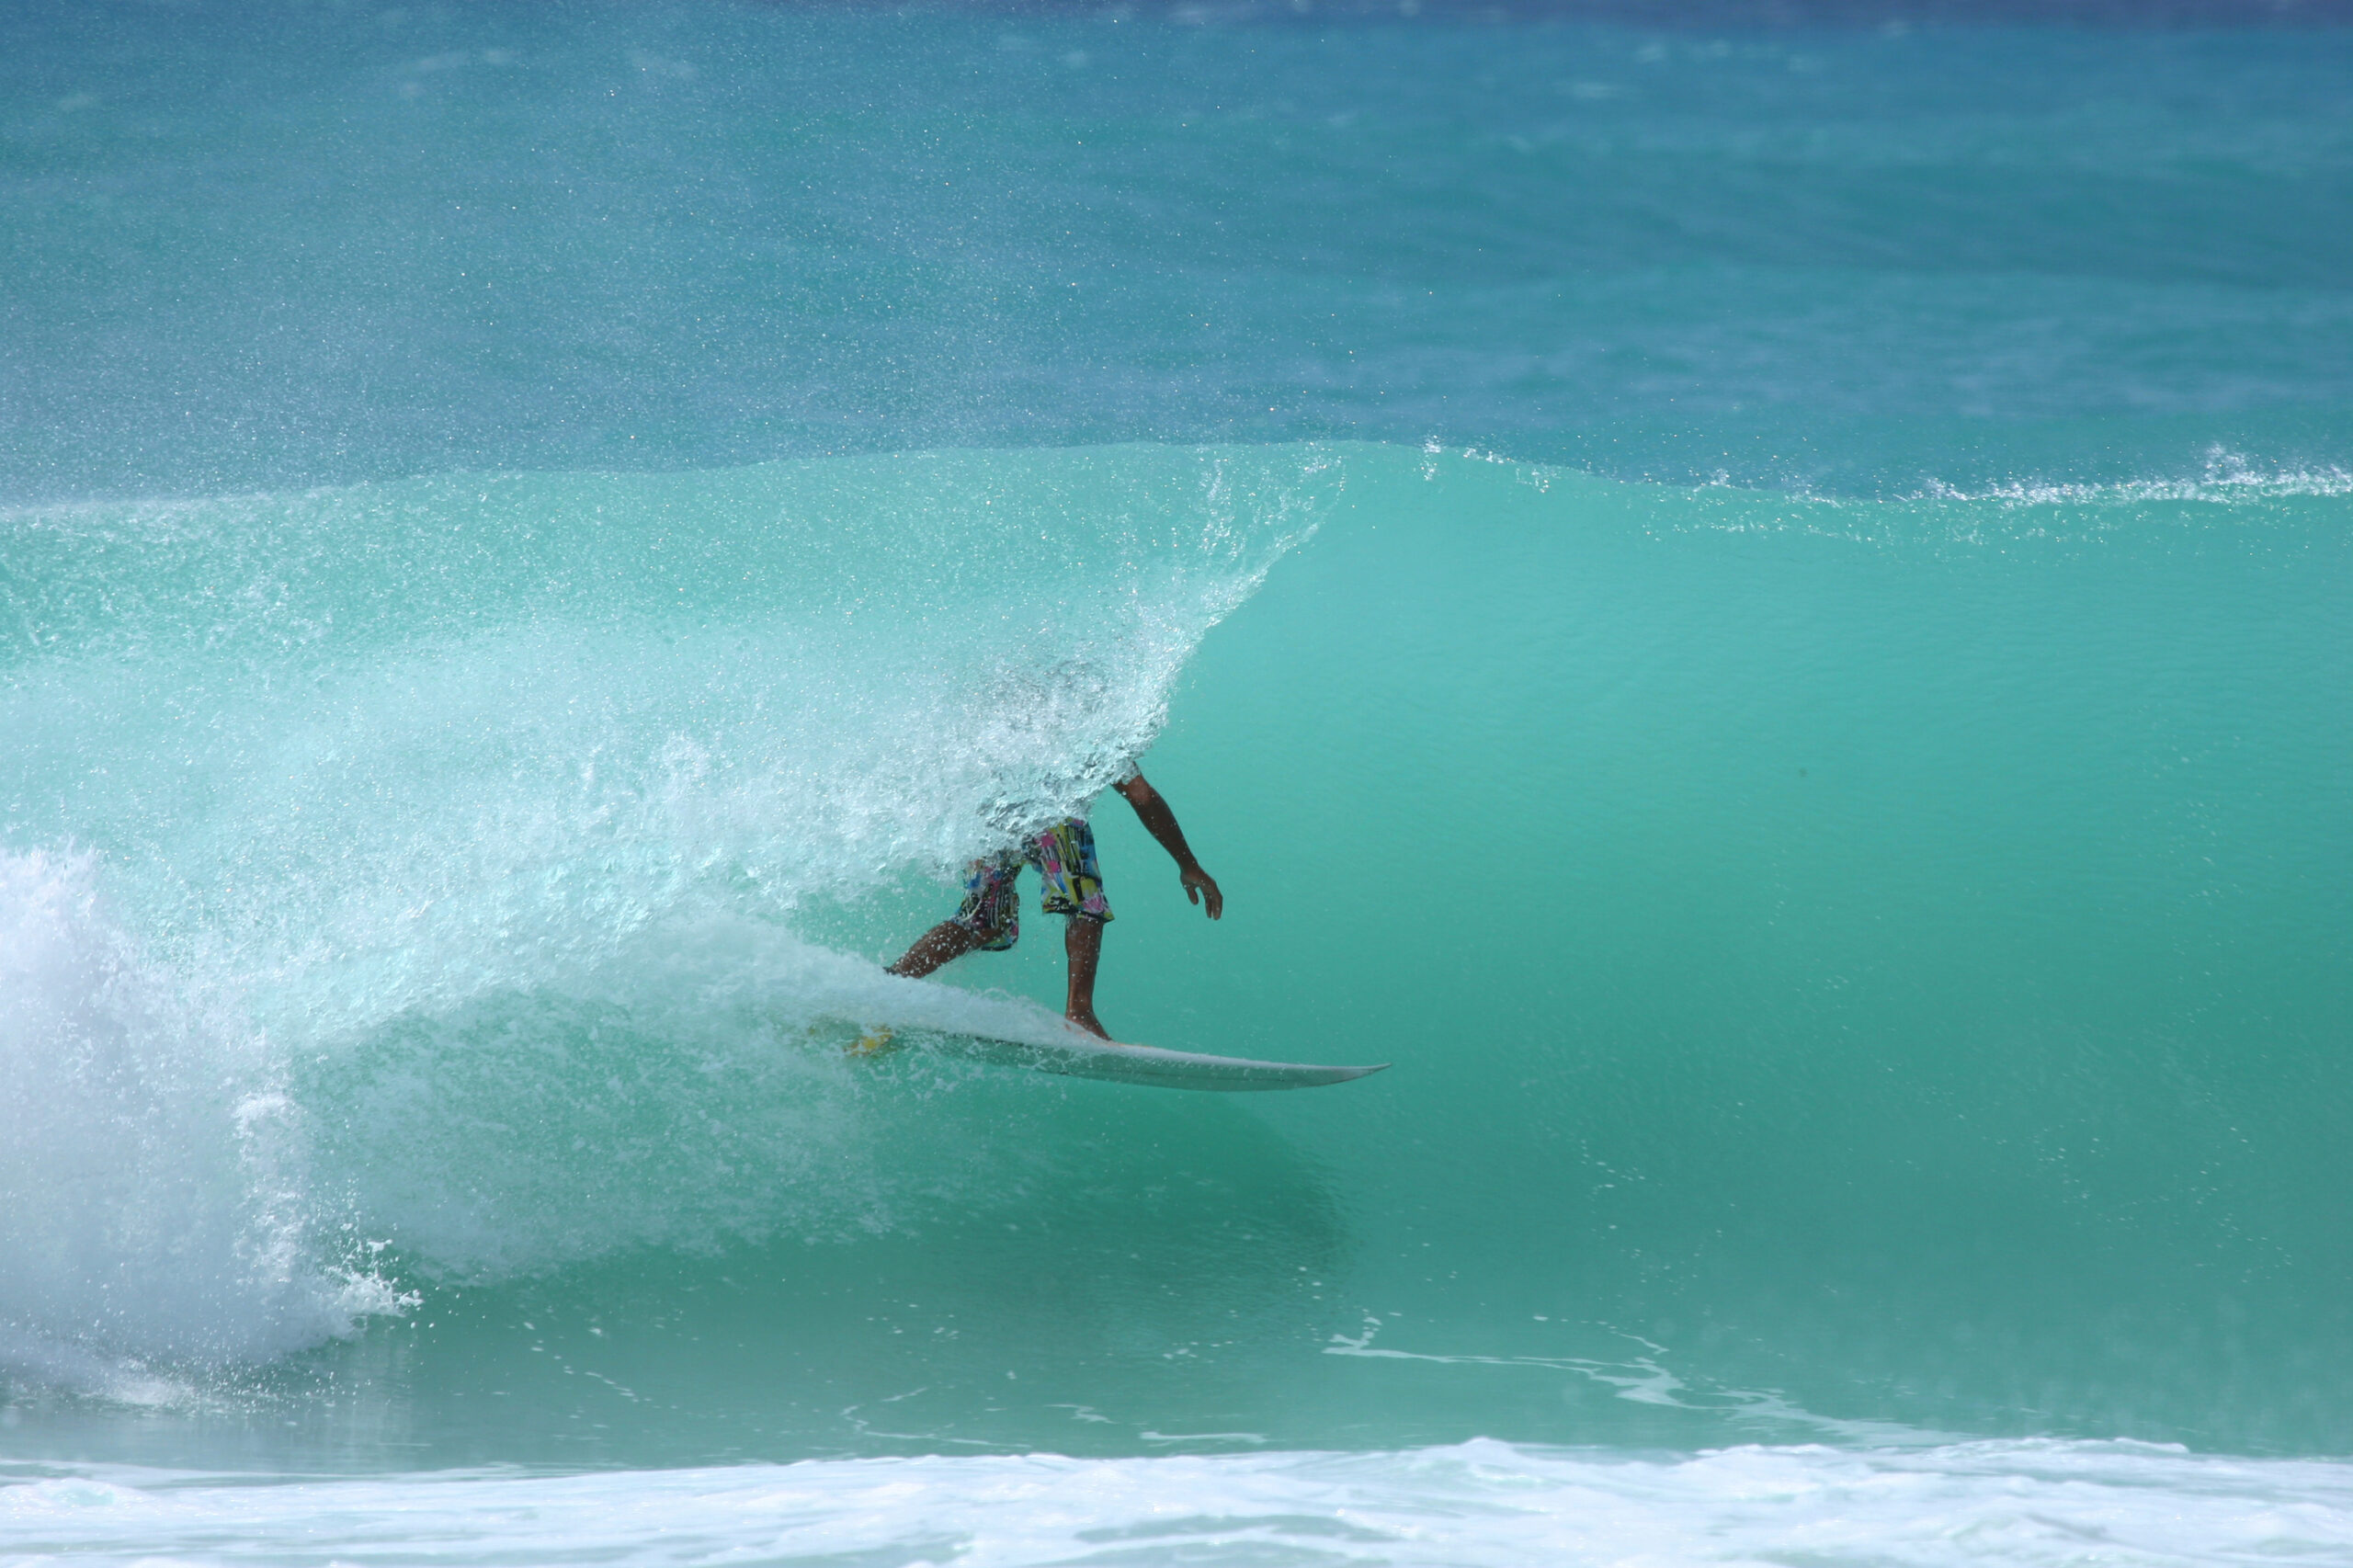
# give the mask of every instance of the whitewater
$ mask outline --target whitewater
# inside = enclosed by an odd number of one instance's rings
[[[2347,34],[2235,17],[2199,30],[1695,12],[1666,26],[1450,7],[855,9],[484,6],[21,8],[0,30],[0,1562],[2205,1562],[2353,1561],[2353,494]],[[925,1046],[943,1037],[1056,1039],[1063,957],[1052,922],[918,983],[881,968],[955,904],[967,862],[1090,802],[1112,906],[1098,1006],[1120,1038],[1249,1058],[1396,1063],[1374,1079],[1280,1096],[1192,1096],[1021,1073]],[[1108,784],[1139,758],[1227,897],[1211,924]]]
[[[420,1539],[442,1558],[494,1553],[547,1562],[1110,1562],[1475,1564],[1587,1561],[1889,1562],[2166,1563],[2337,1561],[2353,1544],[2353,1473],[2345,1465],[2286,1460],[2191,1461],[2178,1450],[2128,1444],[1980,1444],[1903,1453],[1744,1448],[1677,1460],[1521,1449],[1483,1441],[1405,1454],[1323,1454],[1119,1461],[1053,1458],[824,1461],[608,1477],[438,1476],[408,1483],[290,1483],[256,1491],[129,1472],[22,1479],[0,1505],[29,1551],[97,1562],[233,1557],[256,1534],[302,1541],[297,1561],[413,1562]]]

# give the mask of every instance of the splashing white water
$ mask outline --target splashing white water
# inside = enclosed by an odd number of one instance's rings
[[[1148,451],[933,454],[680,475],[466,475],[306,494],[7,513],[19,565],[0,599],[0,719],[13,855],[0,887],[0,1354],[41,1378],[103,1382],[76,1358],[142,1379],[147,1360],[265,1358],[399,1304],[364,1264],[366,1239],[392,1240],[429,1268],[472,1274],[555,1264],[635,1244],[699,1245],[776,1231],[793,1190],[856,1158],[857,1121],[840,1082],[787,1038],[824,1019],[896,1017],[884,977],[783,928],[810,899],[853,900],[913,869],[940,872],[1091,798],[1159,733],[1172,684],[1200,640],[1315,523],[1338,478],[1330,457]],[[829,1209],[882,1223],[881,1185]]]
[[[986,1135],[949,1147],[913,1148],[866,1094],[873,1065],[847,1059],[842,1047],[869,1026],[1039,1041],[1064,1038],[1063,1021],[1029,1002],[908,981],[762,922],[717,916],[655,926],[561,991],[504,992],[452,1010],[415,1014],[337,1048],[299,1078],[303,1100],[336,1108],[317,1135],[322,1165],[341,1174],[343,1195],[369,1233],[387,1235],[434,1277],[494,1279],[650,1245],[702,1251],[790,1233],[808,1238],[889,1230],[904,1197],[945,1189],[986,1190],[1005,1180],[1006,1152]],[[954,1092],[972,1073],[924,1057],[926,1092]]]
[[[396,1293],[370,1274],[323,1267],[311,1241],[295,1108],[276,1089],[254,1039],[224,1006],[207,1005],[144,957],[108,915],[88,854],[0,855],[0,1369],[142,1402],[172,1397],[176,1385],[147,1366],[153,1358],[262,1356],[347,1330],[362,1313],[398,1310]]]

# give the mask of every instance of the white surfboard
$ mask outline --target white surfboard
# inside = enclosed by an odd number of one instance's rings
[[[1216,1092],[1257,1092],[1324,1085],[1365,1077],[1391,1065],[1328,1065],[1241,1059],[1097,1040],[1073,1033],[1069,1040],[1045,1043],[922,1030],[916,1037],[927,1047],[998,1064],[1053,1074],[1161,1087]],[[851,1048],[854,1053],[871,1053],[909,1040],[884,1033],[870,1034]]]

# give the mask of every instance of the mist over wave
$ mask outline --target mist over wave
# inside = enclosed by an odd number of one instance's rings
[[[17,986],[4,1058],[17,1085],[1,1317],[40,1335],[145,1356],[267,1356],[397,1303],[343,1256],[393,1241],[428,1272],[541,1266],[634,1245],[771,1233],[792,1210],[779,1195],[867,1137],[838,1081],[779,1057],[779,1043],[844,1018],[936,1019],[943,998],[790,935],[782,924],[811,900],[849,900],[900,875],[942,875],[1033,821],[1080,808],[1154,737],[1190,649],[1328,509],[1336,476],[1317,453],[943,454],[681,476],[458,476],[345,492],[19,511],[6,518],[17,582],[0,721],[11,734],[6,909]],[[1051,1025],[1036,1008],[947,994],[955,1024],[1014,1034]],[[620,1184],[583,1183],[583,1160],[626,1167]]]

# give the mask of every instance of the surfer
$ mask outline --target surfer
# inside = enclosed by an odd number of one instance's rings
[[[1014,947],[1019,936],[1017,878],[1024,864],[1037,866],[1041,876],[1041,910],[1067,916],[1065,937],[1068,974],[1066,1017],[1106,1040],[1111,1038],[1094,1012],[1093,994],[1104,926],[1113,916],[1103,892],[1091,830],[1085,815],[1066,817],[1005,851],[972,863],[966,877],[966,896],[955,915],[926,931],[889,971],[903,977],[920,978],[972,950],[1003,951]],[[1186,895],[1213,920],[1222,918],[1222,900],[1218,885],[1195,858],[1170,807],[1138,770],[1112,786],[1128,801],[1147,830],[1176,861]]]

